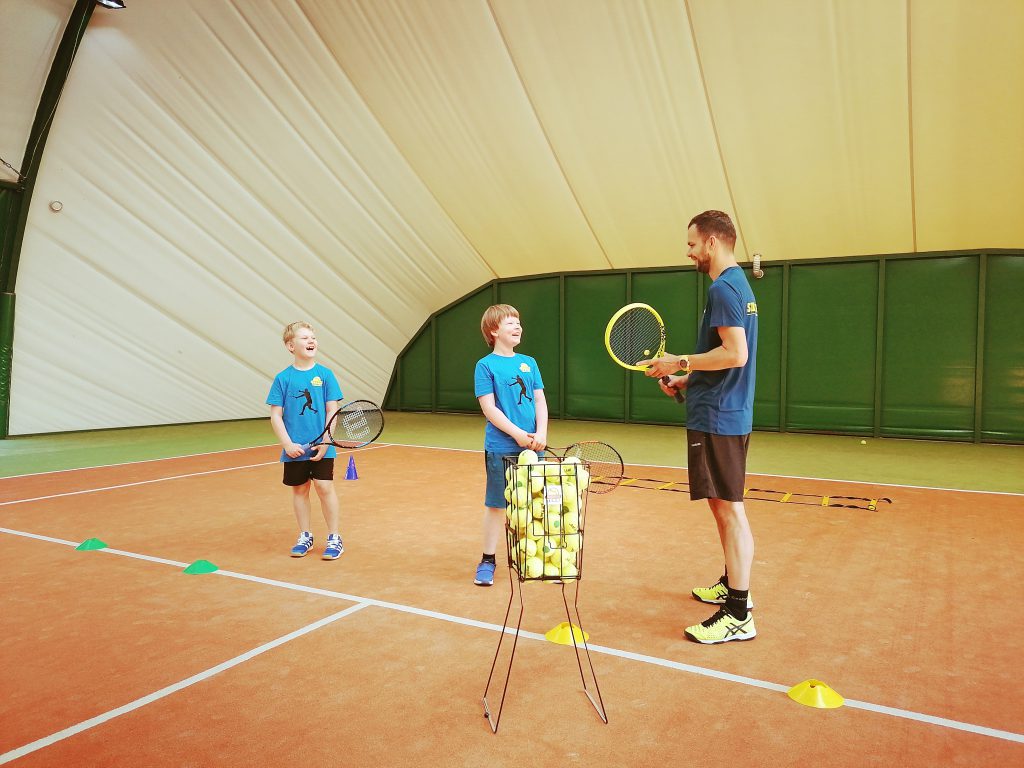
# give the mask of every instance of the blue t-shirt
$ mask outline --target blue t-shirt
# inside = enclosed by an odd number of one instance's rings
[[[720,327],[743,327],[746,338],[749,358],[744,366],[717,371],[695,371],[690,374],[686,391],[687,427],[693,430],[722,435],[745,435],[752,431],[758,325],[756,300],[742,269],[736,266],[727,269],[711,284],[698,335],[696,353],[704,353],[721,345],[721,339],[716,329]]]
[[[299,370],[292,365],[278,373],[273,382],[266,400],[267,405],[283,407],[283,422],[292,441],[301,444],[310,443],[322,433],[326,425],[327,401],[341,401],[342,395],[339,384],[333,372],[323,365],[315,364],[310,370]],[[309,460],[309,453],[294,459],[282,451],[281,462]],[[323,458],[335,458],[336,450],[332,445],[325,454]]]
[[[498,408],[514,425],[530,433],[535,433],[537,426],[534,396],[535,390],[543,390],[544,386],[538,366],[534,358],[516,353],[507,358],[493,352],[477,362],[474,374],[474,391],[477,398],[492,393]],[[487,421],[485,432],[484,450],[490,452],[508,454],[522,450],[513,438]]]

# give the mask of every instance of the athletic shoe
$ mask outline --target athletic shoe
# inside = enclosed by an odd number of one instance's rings
[[[714,644],[738,640],[750,640],[757,636],[752,613],[748,613],[747,619],[738,620],[723,607],[706,621],[685,629],[685,634],[689,639],[699,643],[708,644]]]
[[[344,551],[343,543],[340,535],[334,534],[328,535],[326,546],[322,556],[322,560],[336,560]]]
[[[695,599],[705,603],[723,605],[726,601],[725,599],[728,594],[728,589],[721,580],[708,587],[697,587],[692,590],[691,594]],[[747,610],[752,610],[754,606],[751,596],[748,593],[747,606]]]
[[[494,575],[496,568],[496,564],[487,561],[483,561],[477,566],[474,583],[479,586],[489,586],[493,585]]]
[[[312,534],[308,532],[302,532],[299,537],[296,543],[291,550],[291,557],[304,557],[312,546],[314,541]]]

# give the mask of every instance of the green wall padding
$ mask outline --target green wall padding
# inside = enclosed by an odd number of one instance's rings
[[[1024,314],[1020,310],[1024,288],[1024,252],[884,256],[769,263],[761,280],[748,276],[759,306],[759,335],[754,420],[755,429],[1024,443]],[[689,267],[547,275],[494,281],[435,315],[400,357],[386,400],[388,407],[402,410],[479,411],[471,390],[474,363],[488,352],[479,332],[480,315],[491,302],[509,303],[520,309],[525,333],[519,350],[536,358],[542,369],[551,417],[659,424],[685,424],[686,411],[640,372],[625,371],[610,361],[604,346],[604,328],[612,314],[629,301],[654,305],[666,322],[669,352],[683,354],[693,349],[710,279]]]
[[[917,435],[940,436],[952,439],[973,439],[978,314],[978,257],[961,256],[936,259],[895,260],[886,262],[884,367],[882,373],[881,434],[886,435]]]
[[[793,265],[790,271],[786,394],[786,424],[788,429],[869,433],[873,430],[874,406],[874,375],[878,281],[878,262]]]
[[[523,330],[522,342],[516,350],[536,359],[544,382],[545,394],[550,417],[561,418],[559,407],[561,392],[560,353],[560,277],[545,278],[513,281],[498,284],[498,302],[512,305],[519,311]],[[480,358],[488,350],[483,346]]]
[[[985,328],[983,356],[984,383],[981,423],[981,439],[986,440],[1024,442],[1024,338],[1024,258],[1017,256],[993,255],[987,257],[986,269]]]
[[[450,307],[435,318],[436,347],[438,364],[436,368],[437,388],[437,411],[479,411],[479,404],[474,395],[473,374],[476,362],[490,351],[480,331],[480,324],[483,313],[492,303],[492,288],[488,286],[472,296]]]
[[[6,438],[9,432],[10,398],[12,379],[13,345],[15,308],[15,293],[0,292],[0,437]]]
[[[780,429],[782,393],[781,389],[783,312],[783,287],[784,267],[764,267],[764,278],[750,280],[758,307],[758,337],[754,413],[754,429],[775,431]]]
[[[625,420],[625,387],[624,370],[611,362],[604,345],[604,330],[611,315],[626,303],[626,274],[568,275],[565,280],[565,417],[571,418],[605,420]]]
[[[433,370],[432,323],[426,327],[424,332],[408,347],[401,359],[400,375],[401,407],[406,410],[433,410],[432,391]]]

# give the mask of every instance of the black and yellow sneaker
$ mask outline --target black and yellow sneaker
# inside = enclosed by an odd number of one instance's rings
[[[720,578],[718,582],[708,587],[697,587],[692,590],[691,594],[695,599],[705,603],[723,605],[728,594],[728,589]],[[747,611],[752,610],[754,606],[752,599],[748,594],[747,605]]]
[[[746,619],[738,620],[723,607],[707,620],[699,624],[686,628],[685,634],[689,640],[704,644],[714,644],[738,640],[750,640],[757,636],[752,613],[748,613]]]

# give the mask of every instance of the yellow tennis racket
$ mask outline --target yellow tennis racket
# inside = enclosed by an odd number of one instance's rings
[[[660,357],[665,354],[666,334],[664,323],[660,315],[649,305],[642,303],[634,303],[621,308],[612,316],[607,325],[605,335],[605,345],[613,361],[620,366],[629,370],[646,371],[646,366],[636,365],[637,361]],[[678,389],[674,397],[680,404],[686,399]],[[661,379],[667,385],[670,377],[666,376]]]

